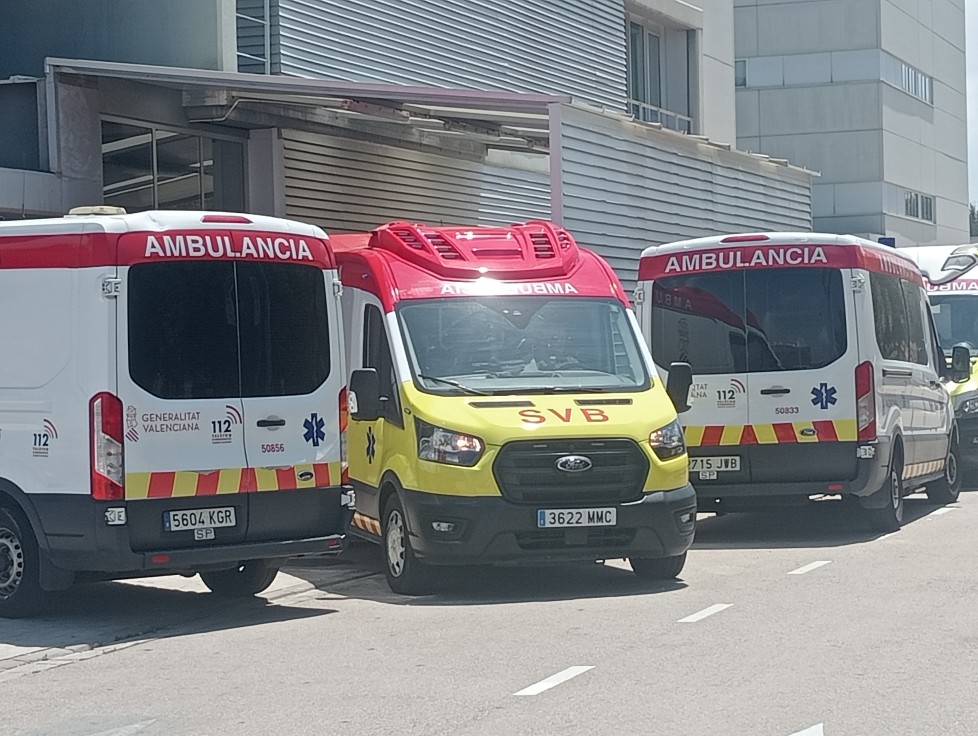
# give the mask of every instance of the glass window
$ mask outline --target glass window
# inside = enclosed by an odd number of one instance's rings
[[[909,336],[908,341],[908,357],[911,362],[923,365],[927,365],[929,361],[927,351],[927,336],[922,307],[922,302],[925,298],[923,290],[917,285],[909,281],[901,280],[907,312],[907,319]]]
[[[377,370],[381,395],[386,397],[385,408],[385,417],[390,420],[401,424],[401,417],[398,384],[383,314],[380,309],[372,305],[366,305],[364,316],[363,366]]]
[[[973,354],[978,353],[978,299],[971,295],[949,294],[938,294],[932,293],[929,297],[932,311],[941,347],[949,355],[954,345],[963,343],[968,345]]]
[[[157,205],[158,209],[202,209],[200,137],[196,136],[160,131],[157,134]]]
[[[104,203],[125,208],[129,211],[139,211],[153,208],[155,200],[154,187],[153,134],[151,128],[105,121],[102,125],[103,195]]]
[[[819,268],[784,268],[746,271],[746,324],[748,339],[748,370],[752,372],[819,369],[840,359],[847,349],[846,318],[842,274],[837,269]]]
[[[404,302],[398,310],[416,377],[423,390],[452,393],[469,392],[504,393],[523,390],[631,390],[648,387],[648,374],[625,308],[616,300],[509,296],[444,299]]]
[[[189,399],[295,395],[310,394],[322,384],[330,372],[329,331],[324,280],[320,269],[296,264],[214,262],[138,264],[130,268],[127,289],[130,375],[135,383],[152,394],[163,399]]]
[[[910,331],[901,280],[894,276],[871,272],[870,279],[876,337],[883,358],[887,359],[905,361],[909,360]]]
[[[808,370],[822,368],[839,359],[847,349],[845,301],[841,273],[836,269],[789,268],[723,272],[664,278],[653,285],[653,356],[658,365],[665,366],[674,361],[688,361],[696,374]]]
[[[314,267],[298,264],[250,262],[236,264],[239,313],[242,397],[301,395],[313,393],[326,379],[330,372],[330,336],[325,283],[322,271]]]
[[[747,370],[747,335],[744,322],[745,306],[745,278],[742,270],[662,278],[654,283],[652,294],[652,354],[657,365],[667,367],[673,362],[689,362],[695,374],[741,373]]]
[[[131,380],[151,394],[166,399],[228,398],[239,395],[236,299],[233,262],[216,262],[136,264],[130,268],[127,287],[129,364]]]
[[[735,60],[735,87],[747,87],[747,73],[746,60]]]

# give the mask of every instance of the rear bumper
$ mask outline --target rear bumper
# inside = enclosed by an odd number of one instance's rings
[[[724,483],[721,477],[716,480],[697,480],[697,473],[691,473],[700,503],[701,510],[706,510],[718,500],[730,499],[785,500],[792,497],[801,498],[821,494],[839,494],[866,497],[880,489],[886,477],[891,453],[891,442],[889,438],[879,438],[877,442],[851,446],[853,454],[868,453],[867,448],[872,448],[873,457],[857,457],[854,473],[832,478],[830,469],[818,467],[817,471],[822,479],[816,481],[804,480],[806,473],[815,474],[811,465],[797,462],[781,472],[785,480],[761,482],[746,479],[740,482]],[[776,454],[771,457],[776,463]]]
[[[294,502],[289,495],[300,491],[288,491],[265,494],[261,507],[268,513],[278,515],[274,529],[263,535],[244,533],[242,537],[223,543],[211,540],[189,545],[184,541],[170,545],[162,534],[160,543],[133,549],[133,523],[109,525],[109,509],[126,508],[128,517],[134,516],[130,509],[147,501],[98,502],[83,494],[50,494],[29,496],[41,526],[38,536],[48,562],[56,568],[67,571],[125,575],[142,571],[161,572],[188,572],[257,559],[275,559],[309,555],[338,554],[345,547],[345,532],[350,514],[342,505],[343,488],[336,487],[301,491],[325,496],[328,502],[321,505],[333,509],[316,522],[307,518],[297,519],[292,532],[289,531],[289,512]],[[162,527],[162,514],[158,514],[159,523]]]
[[[640,501],[626,504],[594,504],[595,509],[613,507],[617,510],[617,524],[612,527],[583,527],[571,529],[540,529],[537,525],[537,506],[513,504],[499,497],[464,498],[409,491],[402,492],[413,548],[418,557],[430,564],[533,564],[539,562],[592,560],[625,557],[662,557],[683,554],[694,541],[696,498],[692,485],[680,489],[648,493]],[[450,534],[436,532],[431,525],[435,520],[456,523],[456,529]]]

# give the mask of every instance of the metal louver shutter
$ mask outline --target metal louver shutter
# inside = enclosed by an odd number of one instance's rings
[[[329,232],[364,231],[393,220],[405,220],[435,225],[473,224],[491,225],[550,218],[550,180],[546,174],[385,145],[295,131],[284,131],[286,216],[315,224]]]

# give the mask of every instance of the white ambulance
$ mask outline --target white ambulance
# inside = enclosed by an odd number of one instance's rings
[[[345,371],[337,273],[327,236],[318,228],[282,219],[215,212],[161,212],[97,214],[114,208],[89,208],[63,218],[0,223],[0,340],[6,348],[0,366],[0,616],[25,616],[43,608],[43,591],[65,588],[78,576],[106,579],[168,572],[199,573],[210,590],[222,595],[252,595],[268,587],[284,557],[340,551],[348,515],[342,495],[341,430],[345,417]]]
[[[895,249],[850,236],[810,233],[761,233],[710,237],[651,247],[644,251],[640,263],[639,318],[656,364],[664,374],[673,361],[692,364],[691,410],[682,418],[700,510],[731,510],[823,495],[856,496],[877,529],[894,530],[903,522],[903,496],[924,485],[933,501],[954,502],[959,492],[957,428],[943,381],[949,371],[938,343],[920,271],[911,260]]]

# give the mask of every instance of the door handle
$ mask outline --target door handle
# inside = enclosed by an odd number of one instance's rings
[[[766,388],[760,390],[760,394],[765,395],[784,395],[790,393],[790,388]]]
[[[261,419],[256,423],[259,428],[280,427],[285,426],[287,420],[283,419]]]

